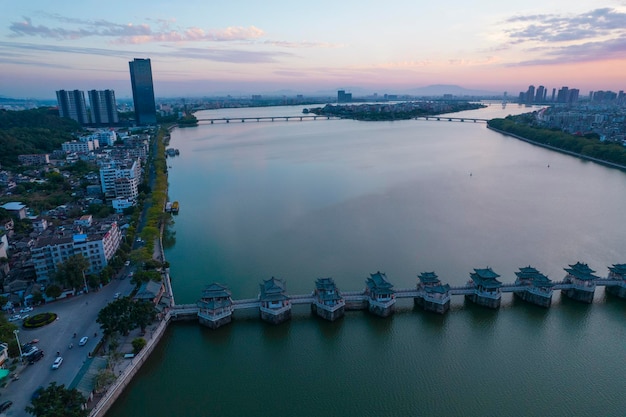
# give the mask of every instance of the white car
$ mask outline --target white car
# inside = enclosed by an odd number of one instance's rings
[[[26,307],[22,309],[21,308],[20,313],[26,313],[30,312],[34,310],[33,307]]]
[[[79,342],[79,346],[83,346],[86,345],[87,341],[88,341],[88,337],[86,336],[85,336],[81,338]]]
[[[22,316],[18,314],[19,315],[15,315],[9,318],[8,321],[11,322],[16,321],[22,319]]]
[[[63,361],[63,358],[59,356],[60,357],[57,357],[52,365],[52,369],[58,369],[61,365]]]

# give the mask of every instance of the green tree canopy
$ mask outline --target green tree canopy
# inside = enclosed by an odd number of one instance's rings
[[[121,335],[126,335],[133,329],[139,327],[143,330],[154,320],[156,313],[154,305],[150,302],[140,301],[135,302],[127,297],[123,297],[110,303],[98,313],[97,321],[100,325],[104,334],[108,336],[118,331]]]
[[[90,265],[89,260],[83,257],[81,253],[77,255],[74,255],[68,258],[66,262],[58,265],[55,280],[69,288],[75,289],[84,287],[85,279],[84,271],[88,269]]]
[[[25,408],[25,411],[37,417],[85,417],[89,415],[89,410],[85,409],[83,411],[82,406],[86,401],[80,392],[75,389],[67,389],[64,384],[59,385],[55,382],[51,382],[49,386],[41,390],[38,397],[32,400],[30,405]]]

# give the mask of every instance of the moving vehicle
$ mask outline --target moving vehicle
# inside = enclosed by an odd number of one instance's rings
[[[25,307],[20,310],[20,313],[27,313],[32,311],[35,309],[32,307]]]
[[[52,365],[52,369],[58,369],[61,365],[63,361],[63,359],[60,355],[59,357],[57,357]]]
[[[86,345],[87,341],[88,341],[88,337],[86,336],[85,336],[81,338],[79,342],[79,346],[83,346]]]
[[[113,297],[115,299],[121,298],[120,297],[121,293],[120,292],[116,292]]]

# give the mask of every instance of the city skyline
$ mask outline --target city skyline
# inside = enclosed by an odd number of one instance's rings
[[[621,1],[608,0],[601,5],[587,0],[575,4],[561,0],[548,3],[532,0],[516,5],[482,0],[469,4],[460,1],[426,4],[398,1],[377,5],[360,2],[331,3],[323,0],[307,7],[291,2],[275,1],[268,4],[248,1],[233,1],[226,4],[151,2],[140,1],[128,3],[114,1],[97,8],[89,1],[78,4],[63,0],[52,4],[39,0],[12,4],[0,18],[0,96],[11,97],[53,98],[55,90],[114,90],[121,100],[132,96],[127,63],[135,58],[151,58],[155,93],[156,97],[195,96],[235,92],[258,94],[286,90],[301,94],[340,90],[386,93],[396,93],[435,84],[452,84],[468,89],[515,95],[530,85],[543,85],[547,88],[576,87],[584,95],[591,90],[623,90],[626,65],[626,4]]]

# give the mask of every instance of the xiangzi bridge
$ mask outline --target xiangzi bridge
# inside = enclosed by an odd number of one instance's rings
[[[222,284],[212,283],[205,288],[197,304],[173,305],[168,314],[172,320],[197,320],[206,327],[217,328],[230,322],[235,311],[247,309],[258,309],[262,320],[277,324],[290,319],[292,305],[308,305],[315,314],[325,319],[333,321],[343,316],[345,310],[357,310],[366,309],[377,316],[386,317],[392,314],[397,299],[413,299],[415,304],[425,310],[443,314],[449,310],[451,297],[462,295],[470,302],[492,309],[500,308],[502,293],[512,293],[524,301],[544,307],[550,307],[554,290],[559,290],[564,297],[586,303],[592,303],[596,287],[604,286],[606,292],[621,298],[626,298],[626,264],[617,264],[609,267],[609,277],[600,277],[586,264],[578,262],[565,268],[566,276],[562,281],[553,281],[533,267],[529,266],[520,268],[515,274],[515,283],[502,283],[497,279],[501,276],[490,268],[476,269],[470,273],[470,279],[466,285],[453,287],[442,283],[434,272],[425,272],[418,275],[416,288],[394,289],[384,273],[378,272],[367,277],[365,289],[361,291],[343,292],[338,289],[332,278],[320,278],[315,281],[315,289],[310,294],[290,295],[286,293],[285,281],[273,277],[260,284],[258,298],[233,300],[229,289]]]

